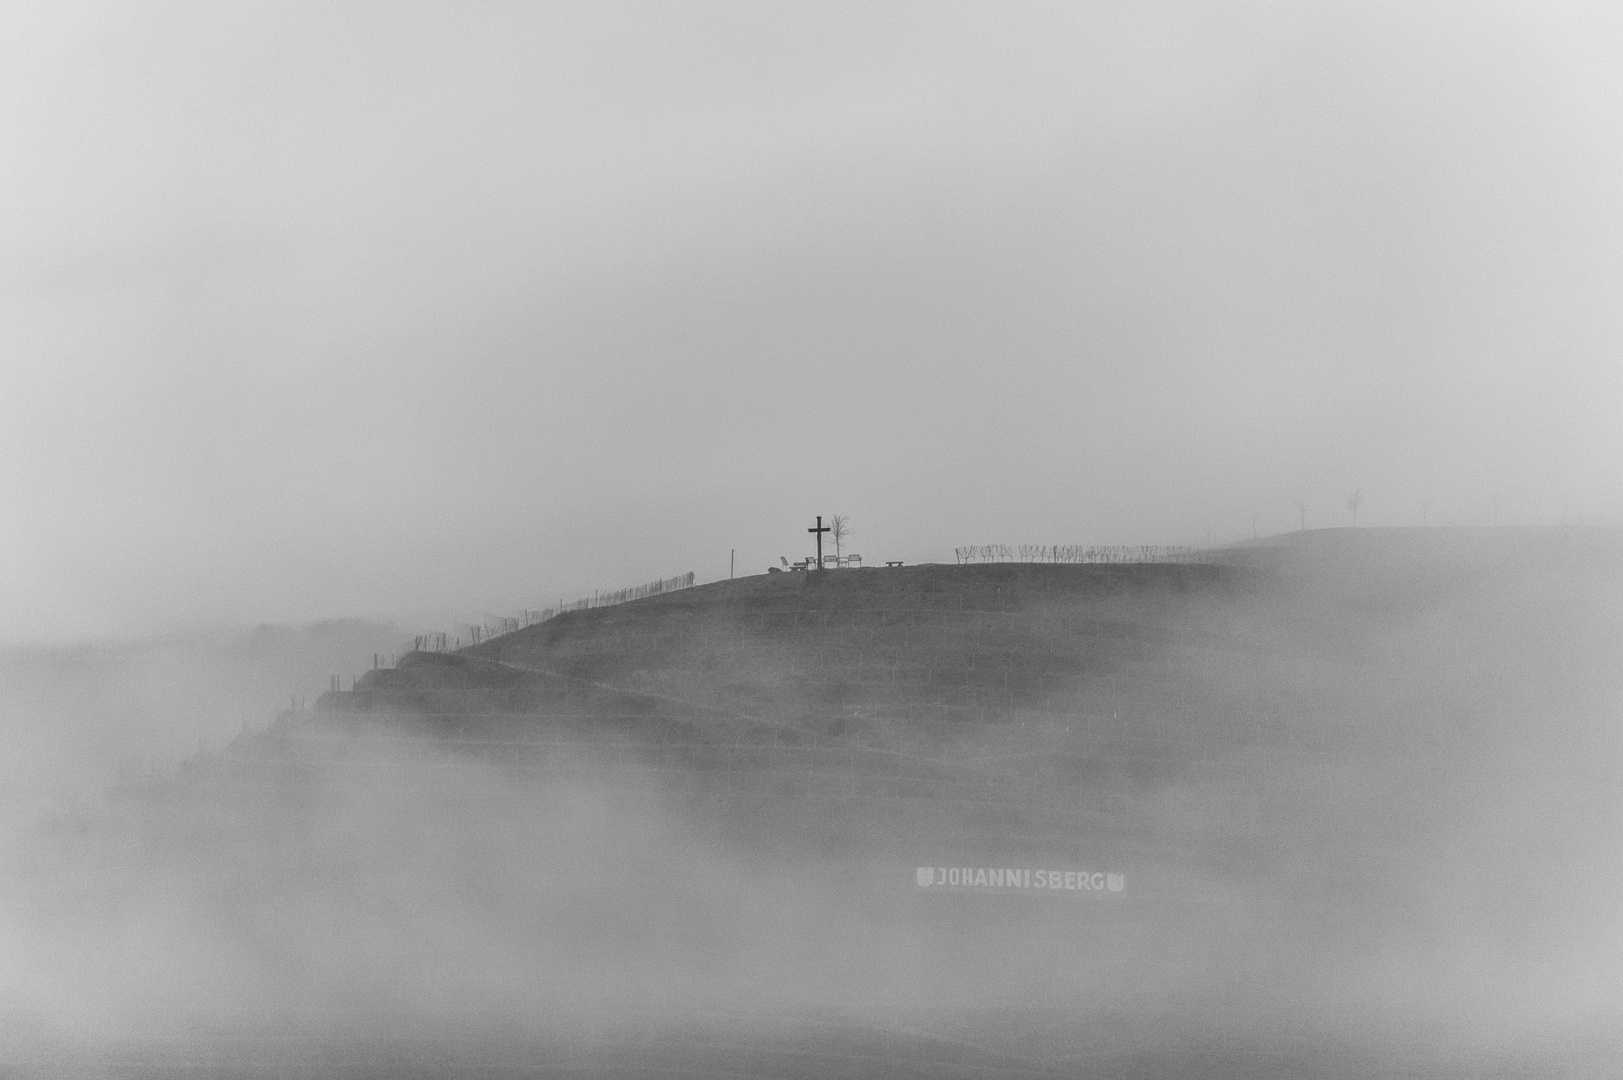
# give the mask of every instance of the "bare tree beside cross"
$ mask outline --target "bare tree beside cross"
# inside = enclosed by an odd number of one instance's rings
[[[829,529],[830,535],[834,542],[836,549],[836,561],[840,557],[843,540],[849,537],[852,532],[849,514],[835,514],[830,520]]]

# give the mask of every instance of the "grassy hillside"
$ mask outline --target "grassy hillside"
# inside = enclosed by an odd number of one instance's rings
[[[641,713],[651,719],[643,737],[669,742],[657,717],[708,718],[701,730],[741,721],[778,742],[944,750],[1033,743],[1055,752],[1113,746],[1164,755],[1202,756],[1243,747],[1398,754],[1462,734],[1444,670],[1397,656],[1398,639],[1517,558],[1516,541],[1364,530],[1361,534],[1311,533],[1217,556],[1205,565],[1003,565],[927,566],[757,576],[562,616],[457,653],[409,655],[399,668],[367,673],[354,692],[327,696],[330,710],[462,714]]]
[[[1166,565],[1086,566],[992,565],[861,569],[765,576],[709,585],[622,606],[572,613],[470,649],[472,655],[580,679],[654,692],[831,734],[859,733],[901,720],[950,728],[1007,721],[1015,710],[1040,706],[1063,694],[1105,710],[1115,680],[1125,679],[1181,633],[1201,598],[1231,592],[1233,575],[1208,566]]]
[[[59,822],[11,855],[9,955],[45,1005],[13,1010],[46,1047],[61,1015],[92,1016],[122,1039],[139,1030],[152,1076],[206,1058],[221,1075],[244,1060],[365,1075],[370,1062],[534,1076],[538,1060],[566,1075],[1197,1075],[1563,1075],[1609,1060],[1618,1046],[1623,932],[1613,900],[1622,883],[1623,552],[1616,537],[1543,531],[1336,530],[1247,545],[1205,565],[917,567],[755,577],[563,616],[455,655],[417,654],[190,765],[177,779],[130,789],[97,821]],[[916,869],[1008,866],[1120,873],[1121,891],[1015,897],[919,889]]]

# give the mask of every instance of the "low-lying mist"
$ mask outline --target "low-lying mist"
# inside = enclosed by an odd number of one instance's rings
[[[1179,710],[1157,713],[1151,690],[1125,690],[1118,714],[1084,715],[1069,695],[1024,700],[1015,715],[932,735],[941,760],[1019,752],[1023,763],[1000,798],[817,795],[787,775],[744,790],[722,773],[681,769],[633,740],[572,747],[540,766],[520,752],[327,724],[320,712],[234,739],[259,689],[216,699],[219,742],[167,776],[125,785],[71,813],[12,815],[0,882],[0,1008],[8,1062],[39,1075],[285,1075],[440,1075],[478,1066],[492,1075],[977,1076],[1604,1075],[1623,1050],[1623,793],[1619,793],[1623,576],[1616,537],[1539,537],[1442,548],[1355,535],[1278,553],[1239,552],[1239,583],[1189,597],[1178,631],[1140,661],[1179,688]],[[159,720],[164,679],[115,681],[68,664],[6,705],[43,731],[45,700],[76,701],[78,741],[32,763],[45,776],[104,736],[126,753],[200,736]],[[1126,875],[1120,894],[1025,897],[921,891],[914,866],[1082,866]],[[78,783],[105,789],[117,770],[91,764]],[[117,713],[118,686],[139,688],[139,712]],[[14,742],[21,765],[45,743]]]
[[[43,812],[65,813],[94,804],[109,787],[169,771],[201,751],[217,750],[245,730],[261,728],[297,694],[313,699],[336,673],[348,679],[372,666],[374,655],[397,652],[404,635],[391,625],[344,619],[299,628],[266,624],[247,630],[194,631],[147,639],[0,650],[0,827],[7,831]]]

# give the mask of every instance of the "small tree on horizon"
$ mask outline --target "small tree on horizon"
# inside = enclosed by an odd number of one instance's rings
[[[836,514],[831,518],[829,526],[831,539],[835,542],[837,560],[840,556],[843,540],[851,535],[850,516],[846,514]]]
[[[1306,500],[1300,500],[1295,504],[1299,512],[1299,531],[1305,531],[1305,516],[1308,508],[1308,504]]]
[[[1346,504],[1352,514],[1353,526],[1356,527],[1357,523],[1357,515],[1364,498],[1360,489],[1353,492],[1348,498]]]

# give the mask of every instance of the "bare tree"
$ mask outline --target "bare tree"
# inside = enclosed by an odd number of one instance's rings
[[[1346,504],[1352,514],[1353,526],[1356,527],[1357,521],[1357,513],[1364,500],[1361,490],[1355,490],[1348,498]]]
[[[830,534],[835,544],[837,561],[840,555],[843,540],[851,535],[852,530],[850,523],[850,516],[846,514],[836,514],[830,520]]]
[[[1305,531],[1305,517],[1308,507],[1308,502],[1305,500],[1299,500],[1295,504],[1299,512],[1299,525],[1300,531]]]

